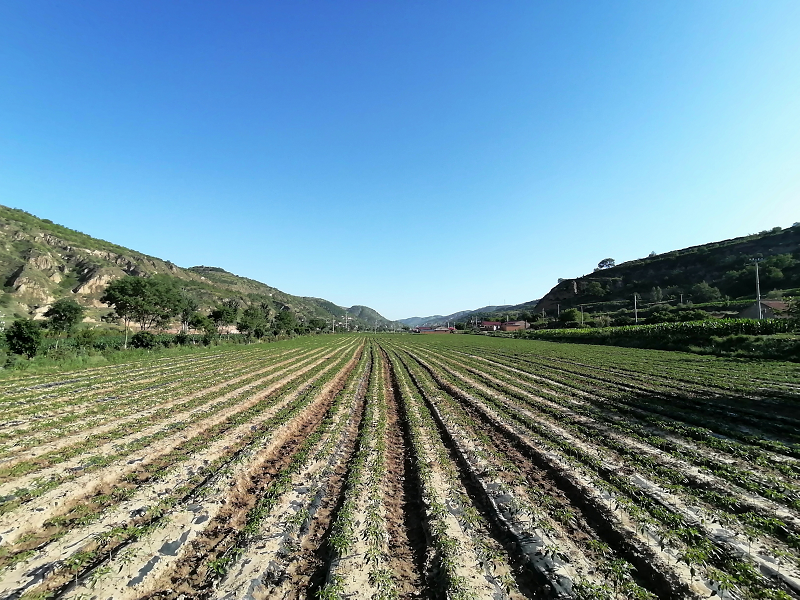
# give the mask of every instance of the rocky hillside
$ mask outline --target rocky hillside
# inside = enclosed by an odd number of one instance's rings
[[[583,304],[589,312],[606,311],[632,303],[633,295],[638,293],[643,303],[669,301],[699,304],[724,300],[755,299],[755,266],[752,259],[760,259],[759,266],[762,296],[799,293],[800,284],[800,224],[784,229],[779,227],[756,234],[677,250],[619,264],[610,268],[596,269],[593,273],[575,278],[562,280],[543,297],[536,306],[535,311],[555,311],[559,304],[561,310]]]
[[[391,322],[372,309],[362,306],[345,308],[323,299],[293,296],[260,282],[232,274],[219,267],[198,266],[189,268],[181,268],[170,262],[103,241],[16,209],[0,206],[0,276],[3,286],[0,296],[0,320],[7,321],[26,316],[40,317],[55,300],[65,297],[72,297],[88,308],[88,320],[96,322],[110,310],[98,300],[109,282],[124,275],[145,276],[161,273],[176,278],[179,285],[198,300],[202,309],[207,309],[224,298],[238,298],[242,303],[265,302],[277,310],[291,309],[299,318],[344,319],[346,313],[355,327],[372,328],[377,320],[379,326],[393,326]]]

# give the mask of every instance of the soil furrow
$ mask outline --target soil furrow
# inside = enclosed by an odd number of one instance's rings
[[[176,568],[151,581],[149,588],[153,590],[163,590],[144,597],[153,598],[207,598],[211,592],[214,581],[214,560],[223,556],[244,524],[248,512],[256,503],[262,490],[266,488],[278,473],[290,463],[306,437],[310,436],[320,425],[335,397],[343,388],[347,379],[360,357],[360,350],[358,356],[352,359],[315,401],[285,429],[285,433],[270,440],[269,446],[259,453],[256,462],[232,484],[218,511],[192,541],[185,544]]]
[[[381,357],[384,367],[388,418],[387,429],[387,479],[385,484],[384,501],[391,553],[390,567],[396,578],[401,597],[406,599],[433,598],[432,591],[424,583],[426,554],[429,541],[420,516],[423,512],[419,475],[416,471],[409,439],[410,433],[402,417],[399,405],[399,391],[385,352],[381,348]]]

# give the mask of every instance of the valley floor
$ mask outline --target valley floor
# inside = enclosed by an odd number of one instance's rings
[[[770,361],[744,361],[681,353],[467,336],[321,336],[193,354],[159,357],[65,373],[28,376],[0,382],[0,600],[23,598],[169,599],[356,598],[492,598],[666,599],[714,597],[752,599],[800,598],[800,365]]]

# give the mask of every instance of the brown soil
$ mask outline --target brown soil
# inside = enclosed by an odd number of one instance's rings
[[[558,523],[557,528],[562,531],[579,547],[586,557],[595,561],[599,561],[603,559],[588,543],[599,538],[597,532],[581,513],[580,509],[546,472],[534,464],[505,436],[490,436],[492,447],[498,454],[502,455],[519,470],[519,475],[524,478],[530,488],[539,492],[543,495],[556,500],[557,508],[569,510],[575,517],[567,523]],[[494,463],[497,468],[497,475],[509,485],[517,483],[515,475],[506,469],[495,458]],[[471,405],[462,402],[461,407],[474,421],[476,425],[481,423],[484,417]],[[452,395],[448,394],[453,401],[458,402]],[[493,460],[490,454],[489,460]]]
[[[337,394],[342,390],[348,377],[360,357],[360,350],[357,356],[341,370],[333,385],[298,417],[294,426],[286,429],[284,433],[270,442],[270,446],[260,461],[247,473],[234,483],[222,509],[195,540],[191,542],[177,569],[170,574],[169,578],[156,587],[165,590],[145,597],[151,599],[171,599],[180,597],[184,599],[205,598],[209,595],[211,582],[208,563],[221,556],[233,541],[235,536],[244,524],[247,513],[253,507],[260,496],[260,491],[267,487],[277,474],[290,463],[305,438],[312,434],[319,426]]]
[[[112,422],[93,426],[87,429],[72,431],[56,440],[43,444],[14,456],[1,466],[6,471],[20,462],[26,461],[37,465],[37,470],[56,465],[48,459],[47,454],[61,450],[73,445],[80,448],[84,446],[85,450],[78,455],[84,460],[99,453],[97,444],[92,448],[85,447],[85,440],[91,436],[97,436],[116,429],[122,425],[131,421],[142,421],[155,412],[169,408],[176,409],[169,419],[176,420],[184,416],[203,411],[209,407],[222,402],[236,394],[240,394],[262,383],[281,371],[283,367],[295,361],[293,357],[263,368],[251,371],[189,394],[160,404],[154,400],[149,401],[147,408],[130,415],[115,417]],[[183,406],[199,396],[210,395],[220,389],[270,371],[274,372],[216,398],[212,398],[208,403],[183,410]],[[114,444],[122,444],[127,439],[146,434],[146,430],[138,430],[114,440]],[[99,436],[95,442],[102,448],[108,445]],[[159,421],[148,425],[147,430],[157,427],[165,421]],[[14,478],[0,475],[0,483]],[[307,359],[308,355],[298,358]]]
[[[484,489],[472,474],[472,470],[468,462],[459,449],[457,444],[440,415],[438,408],[417,380],[415,374],[411,372],[411,378],[425,402],[434,419],[439,436],[448,452],[450,459],[457,468],[458,476],[472,503],[484,519],[488,527],[488,533],[505,552],[508,564],[519,566],[520,554],[515,555],[516,542],[502,526],[491,506],[490,501]],[[516,568],[511,572],[519,589],[527,598],[547,598],[547,593],[529,571]]]
[[[35,520],[30,520],[14,532],[15,537],[40,526],[51,518],[67,514],[87,498],[119,488],[127,475],[141,471],[143,465],[151,463],[192,438],[200,435],[208,428],[276,393],[288,383],[326,360],[323,358],[292,372],[274,383],[268,388],[236,405],[230,406],[211,416],[201,420],[182,432],[158,440],[150,446],[143,462],[128,460],[130,455],[119,459],[98,471],[84,475],[34,501],[30,506],[22,505],[14,510],[19,511],[27,508],[29,515],[35,509]],[[0,525],[10,521],[12,512],[0,518]],[[276,374],[292,369],[284,369]]]
[[[432,598],[431,593],[422,582],[428,542],[420,517],[424,512],[420,497],[420,486],[413,468],[411,449],[406,440],[408,433],[401,417],[395,390],[389,377],[390,367],[386,355],[381,352],[386,380],[387,418],[386,473],[384,502],[391,560],[389,565],[396,578],[401,599]]]
[[[555,499],[559,509],[567,509],[575,516],[567,524],[559,523],[558,528],[566,534],[583,552],[587,557],[599,562],[603,557],[597,554],[588,543],[599,538],[597,532],[581,513],[580,507],[573,503],[567,494],[548,476],[547,472],[539,468],[526,458],[508,438],[503,436],[493,436],[491,440],[496,451],[504,456],[516,467],[531,489],[538,490],[541,494]],[[481,423],[481,416],[474,408],[464,405],[464,409],[477,423]],[[515,483],[514,478],[508,471],[498,468],[498,473],[509,484]]]
[[[668,570],[659,568],[661,561],[642,544],[638,544],[633,534],[617,526],[617,520],[611,510],[588,495],[573,475],[551,461],[544,451],[521,436],[510,427],[498,421],[482,406],[459,390],[437,376],[423,361],[419,361],[428,371],[440,387],[463,404],[475,416],[502,436],[539,469],[546,472],[548,476],[583,514],[586,520],[601,539],[620,552],[642,575],[647,588],[662,598],[666,599],[695,597],[693,593],[673,574]]]
[[[358,391],[356,395],[352,418],[343,437],[344,450],[341,458],[326,483],[326,493],[315,513],[302,543],[297,563],[292,567],[290,591],[284,598],[289,599],[308,597],[312,599],[316,597],[317,590],[324,584],[330,553],[327,543],[332,526],[344,499],[344,488],[350,469],[351,460],[356,449],[356,443],[361,429],[365,424],[363,418],[365,410],[365,398],[370,372],[369,367],[364,374],[364,383]]]

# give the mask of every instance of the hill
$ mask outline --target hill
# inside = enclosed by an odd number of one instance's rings
[[[466,322],[475,318],[491,320],[501,320],[507,317],[511,318],[515,318],[521,313],[529,312],[537,304],[538,300],[533,300],[515,305],[494,305],[486,306],[481,308],[461,311],[447,315],[434,315],[426,317],[415,317],[400,319],[398,322],[410,327],[441,325],[448,322],[452,323],[457,322]]]
[[[536,304],[536,312],[552,312],[582,305],[587,312],[606,312],[632,307],[634,294],[638,294],[641,302],[652,304],[668,302],[689,304],[720,303],[738,300],[751,301],[755,298],[755,265],[752,259],[760,259],[759,270],[762,296],[795,295],[800,287],[800,223],[785,229],[779,227],[756,234],[682,249],[625,262],[608,268],[597,268],[593,273],[575,278],[562,280]]]
[[[492,320],[534,318],[544,312],[554,318],[559,311],[581,306],[588,315],[602,313],[624,318],[623,313],[632,312],[634,294],[638,294],[639,308],[657,310],[669,304],[682,304],[719,312],[735,313],[755,299],[755,265],[752,259],[759,259],[759,276],[762,296],[785,296],[800,295],[800,223],[785,229],[779,227],[756,234],[695,246],[625,262],[608,268],[597,268],[590,274],[562,280],[539,300],[534,300],[515,305],[488,306],[478,309],[460,311],[452,314],[405,318],[398,321],[410,327],[468,321],[474,318]]]
[[[28,316],[40,317],[55,300],[66,297],[73,298],[86,307],[89,321],[97,322],[111,310],[98,300],[109,282],[125,275],[146,276],[161,274],[176,278],[179,286],[196,298],[202,309],[207,309],[223,299],[236,297],[244,304],[267,302],[274,310],[290,310],[302,319],[316,318],[343,321],[346,315],[353,326],[362,329],[377,326],[390,327],[396,324],[366,306],[342,307],[321,298],[293,296],[261,282],[233,274],[219,267],[205,266],[182,268],[169,261],[147,255],[82,233],[37,217],[21,210],[0,206],[0,276],[3,286],[0,296],[0,318],[7,320]]]

